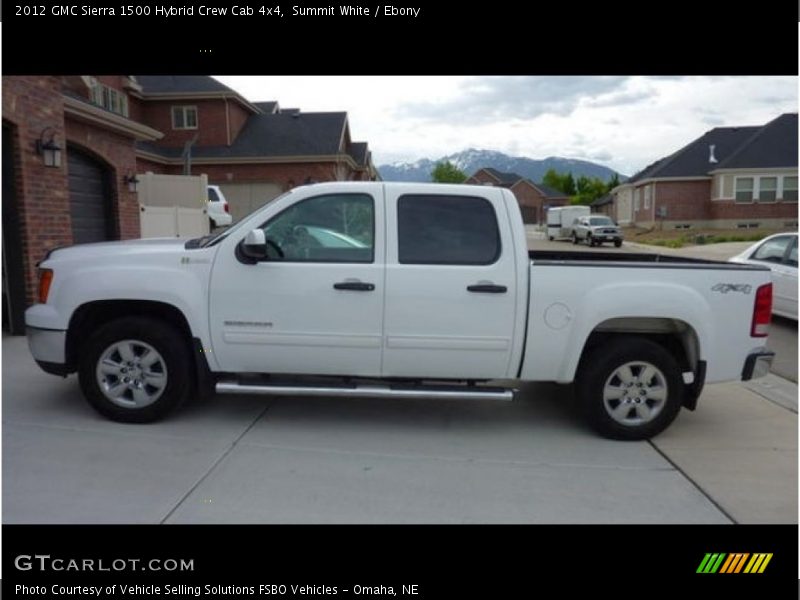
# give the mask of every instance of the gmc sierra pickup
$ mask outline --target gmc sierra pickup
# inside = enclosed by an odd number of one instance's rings
[[[203,392],[368,397],[512,399],[514,390],[490,380],[572,382],[590,423],[605,437],[642,440],[661,432],[684,407],[693,410],[705,382],[755,378],[767,372],[773,356],[765,347],[770,318],[772,290],[769,271],[762,267],[630,253],[528,252],[524,225],[513,193],[500,187],[372,182],[340,182],[296,187],[220,234],[192,240],[152,239],[82,245],[52,250],[40,264],[39,301],[25,313],[31,352],[44,371],[64,376],[77,371],[82,390],[94,409],[114,420],[141,423],[158,419],[195,394]]]

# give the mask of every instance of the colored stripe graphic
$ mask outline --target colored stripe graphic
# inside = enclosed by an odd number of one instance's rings
[[[771,559],[773,555],[772,553],[757,553],[752,555],[751,559],[745,568],[744,573],[763,573]]]
[[[727,559],[719,572],[722,573],[739,573],[744,566],[746,559],[750,556],[749,553],[733,553],[728,555]]]
[[[701,562],[696,572],[699,573],[716,573],[719,567],[726,555],[725,553],[707,553]]]
[[[773,556],[773,553],[733,553],[729,554],[725,553],[706,553],[696,571],[697,573],[710,574],[732,574],[745,573],[758,574],[763,573]]]

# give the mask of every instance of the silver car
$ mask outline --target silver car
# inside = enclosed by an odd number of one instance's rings
[[[622,246],[623,235],[620,229],[612,219],[606,216],[598,215],[591,215],[578,218],[574,222],[573,227],[572,240],[573,244],[577,244],[581,241],[585,241],[590,246],[601,245],[606,242],[613,242],[616,247]]]

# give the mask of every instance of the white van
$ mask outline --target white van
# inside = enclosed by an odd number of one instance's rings
[[[547,210],[547,235],[549,240],[560,239],[570,239],[572,235],[573,225],[579,218],[590,214],[590,207],[586,206],[570,205],[572,206],[554,207]]]

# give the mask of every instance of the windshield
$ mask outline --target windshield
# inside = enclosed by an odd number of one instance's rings
[[[248,215],[241,219],[235,224],[215,234],[210,234],[202,237],[189,240],[186,246],[188,248],[205,248],[217,244],[233,232],[241,228],[242,224],[248,220],[252,214],[261,209],[267,204],[274,202],[292,193],[290,190],[266,202],[252,211]]]
[[[589,219],[590,225],[595,226],[614,225],[614,222],[610,218],[606,217],[593,217]]]

